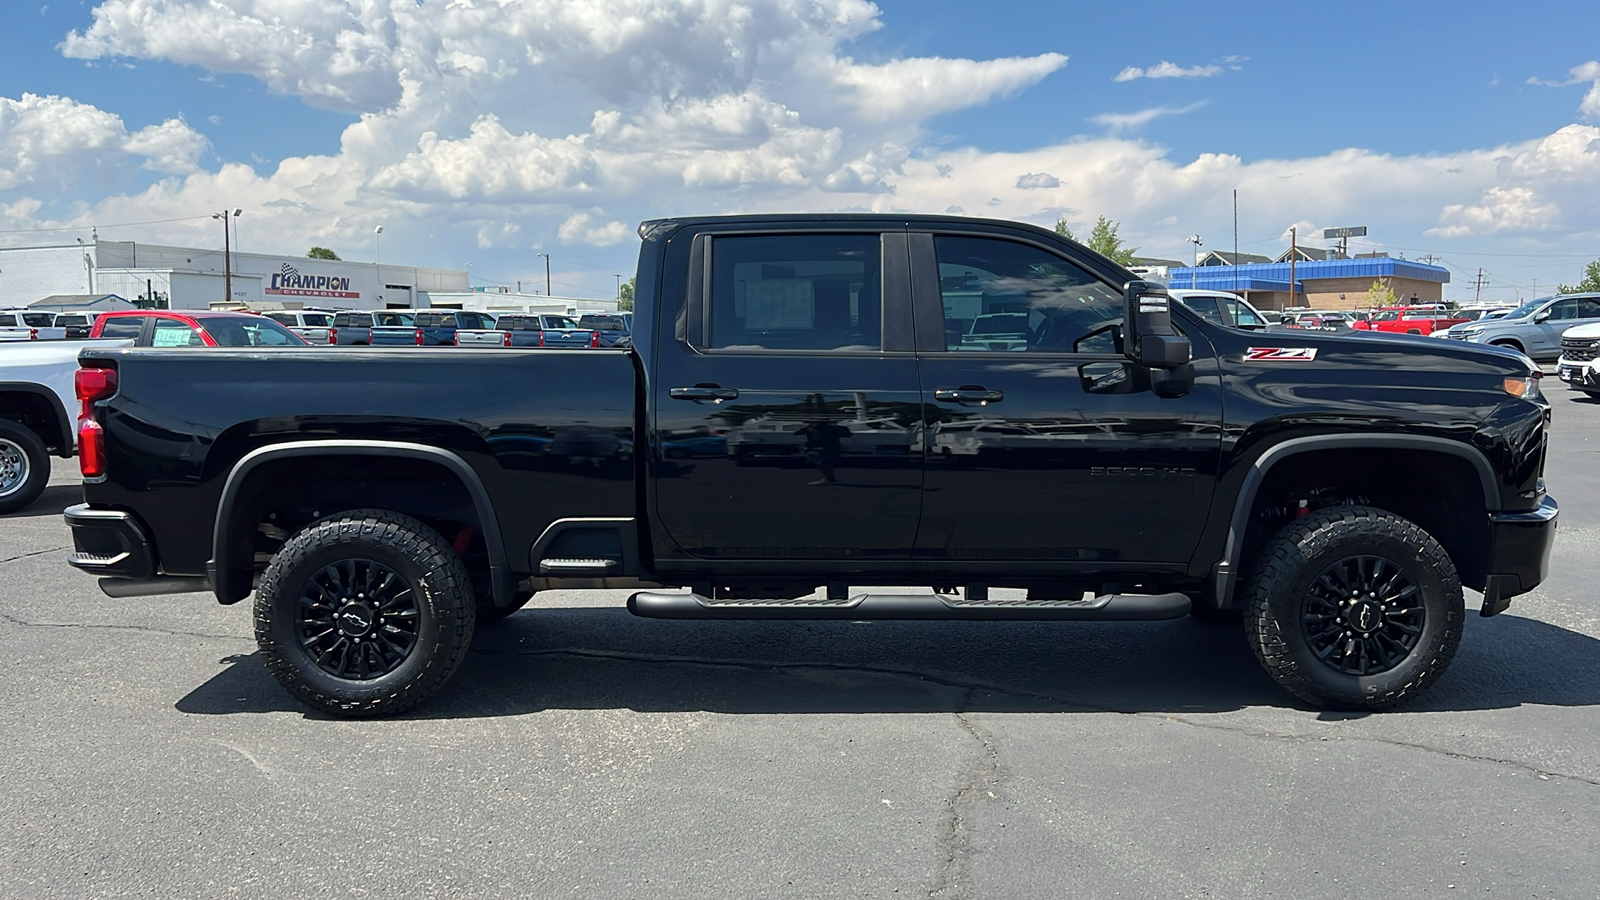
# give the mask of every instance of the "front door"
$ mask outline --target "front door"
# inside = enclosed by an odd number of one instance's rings
[[[662,311],[654,382],[652,445],[656,524],[684,556],[705,560],[843,560],[904,559],[910,557],[921,506],[920,396],[908,325],[885,328],[885,321],[904,323],[910,318],[903,232],[704,234],[694,235],[685,309]]]
[[[1185,396],[1161,398],[1152,391],[1149,371],[1127,362],[1120,352],[1124,306],[1122,289],[1054,247],[1023,237],[954,232],[910,235],[927,468],[923,519],[917,542],[919,557],[935,560],[1125,561],[1160,564],[1188,563],[1207,515],[1220,456],[1221,393],[1205,340],[1192,334],[1198,378]],[[920,327],[926,317],[942,321],[942,330]]]

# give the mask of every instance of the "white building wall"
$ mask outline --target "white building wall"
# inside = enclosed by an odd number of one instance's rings
[[[167,294],[171,308],[203,309],[230,299],[224,287],[225,258],[222,249],[185,248],[128,241],[99,241],[92,244],[25,248],[0,248],[0,306],[21,306],[54,294],[116,293],[131,300],[145,294],[147,280],[158,294]],[[419,304],[421,291],[467,291],[468,283],[466,271],[396,265],[235,252],[232,256],[233,280],[231,301],[263,306],[355,308],[407,307]]]
[[[438,291],[428,293],[425,299],[427,307],[457,309],[496,313],[548,313],[574,315],[584,313],[616,312],[618,302],[614,299],[601,300],[492,291]]]

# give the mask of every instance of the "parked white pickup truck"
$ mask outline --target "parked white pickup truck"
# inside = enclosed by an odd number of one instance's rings
[[[66,338],[66,328],[53,326],[54,313],[28,310],[0,310],[0,341],[11,342],[15,341],[62,340]]]
[[[48,481],[50,472],[49,455],[71,458],[76,450],[76,431],[74,424],[78,407],[73,380],[78,369],[77,355],[82,348],[132,346],[129,340],[62,341],[15,343],[0,347],[0,514],[24,508],[36,500]]]

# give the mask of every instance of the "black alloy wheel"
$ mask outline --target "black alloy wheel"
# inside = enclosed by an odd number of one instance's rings
[[[291,695],[312,708],[338,716],[376,716],[401,712],[428,698],[450,678],[466,654],[475,625],[475,603],[471,577],[463,561],[439,533],[415,518],[387,510],[357,509],[320,519],[290,537],[267,565],[254,604],[256,639],[269,672]]]
[[[1426,622],[1426,611],[1417,587],[1398,564],[1380,556],[1349,556],[1328,566],[1313,582],[1303,599],[1301,624],[1307,644],[1321,661],[1348,675],[1367,676],[1393,670],[1415,649]]]
[[[1318,510],[1286,524],[1258,553],[1242,598],[1247,638],[1262,667],[1284,688],[1321,709],[1386,710],[1413,700],[1441,676],[1454,656],[1464,628],[1464,599],[1457,569],[1440,543],[1413,522],[1375,507],[1342,505]]]
[[[299,639],[322,670],[338,678],[364,680],[389,674],[408,658],[416,646],[420,612],[415,587],[397,572],[373,559],[347,559],[323,567],[306,582],[299,599],[301,610],[297,625]]]

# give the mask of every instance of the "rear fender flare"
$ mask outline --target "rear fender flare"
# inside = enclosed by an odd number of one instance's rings
[[[1302,453],[1334,449],[1402,449],[1442,453],[1465,459],[1478,475],[1486,510],[1497,510],[1500,505],[1494,470],[1482,452],[1466,443],[1430,436],[1412,435],[1347,433],[1293,438],[1274,445],[1258,456],[1246,473],[1230,519],[1223,556],[1213,569],[1214,588],[1218,605],[1227,609],[1233,605],[1233,596],[1239,576],[1244,539],[1257,493],[1273,466],[1288,458]]]
[[[265,463],[290,458],[337,455],[411,458],[441,465],[456,475],[467,490],[482,529],[489,558],[495,605],[504,606],[512,602],[513,584],[498,520],[488,493],[476,471],[460,456],[447,450],[416,443],[364,440],[320,440],[281,443],[259,448],[244,455],[229,473],[220,498],[213,533],[213,553],[207,569],[214,590],[221,603],[230,604],[246,598],[252,589],[250,575],[240,579],[229,550],[238,495],[252,470]]]

